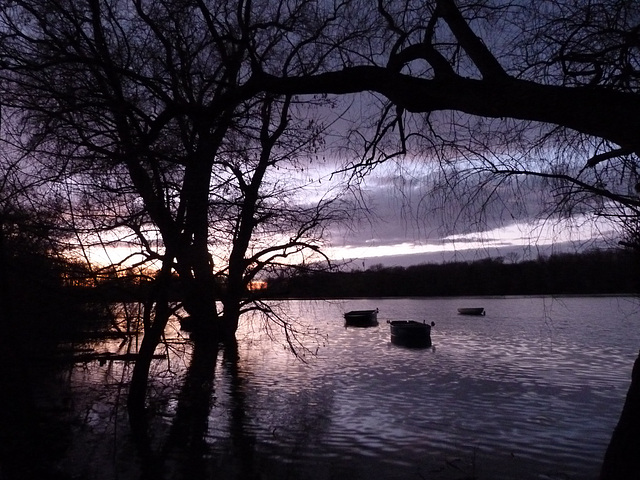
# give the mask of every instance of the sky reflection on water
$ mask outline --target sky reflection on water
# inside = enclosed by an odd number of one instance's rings
[[[317,355],[298,360],[270,339],[257,324],[242,327],[236,371],[233,375],[222,358],[217,359],[209,413],[206,419],[202,479],[214,472],[220,478],[291,478],[318,479],[341,478],[455,478],[474,474],[480,479],[597,478],[603,454],[621,410],[640,341],[636,300],[622,297],[544,299],[528,297],[468,299],[395,299],[286,303],[292,316],[317,329]],[[77,431],[68,466],[93,478],[139,478],[139,467],[133,457],[122,402],[125,395],[121,381],[131,373],[122,361],[101,366],[96,362],[73,369],[74,403],[86,423]],[[155,413],[154,437],[159,451],[168,452],[163,464],[171,479],[188,473],[180,465],[187,457],[181,447],[167,447],[181,401],[179,391],[188,363],[190,344],[176,335],[171,339],[170,360],[158,360],[154,365],[151,405]],[[436,321],[432,333],[434,348],[413,350],[391,345],[386,320],[405,319]],[[342,313],[347,310],[379,307],[379,328],[344,328]],[[457,306],[485,306],[487,317],[467,317],[456,315]],[[101,467],[83,465],[80,449],[104,459]]]

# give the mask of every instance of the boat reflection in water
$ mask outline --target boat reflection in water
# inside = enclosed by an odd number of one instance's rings
[[[398,320],[396,321],[389,321],[391,333],[391,342],[396,345],[415,348],[424,348],[431,347],[432,343],[431,338],[431,327],[436,325],[433,321],[431,324],[409,320]]]
[[[469,315],[482,316],[486,314],[484,308],[480,307],[467,307],[465,308],[458,308],[458,313],[461,315]]]

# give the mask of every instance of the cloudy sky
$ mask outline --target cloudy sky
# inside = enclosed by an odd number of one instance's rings
[[[451,261],[470,261],[490,257],[504,257],[506,261],[523,261],[560,252],[575,252],[596,247],[605,247],[615,243],[614,225],[582,213],[562,219],[546,214],[544,200],[550,195],[538,186],[526,182],[513,189],[503,189],[499,198],[494,198],[486,202],[464,204],[466,197],[457,198],[441,190],[435,190],[428,170],[413,166],[410,172],[398,165],[386,165],[368,174],[360,186],[362,197],[370,211],[363,211],[358,220],[333,232],[328,253],[335,260],[352,260],[354,267],[367,268],[375,264],[408,266],[423,263],[439,263]]]
[[[487,149],[489,161],[496,160],[503,154],[522,165],[535,160],[537,152],[527,153],[532,140],[545,133],[539,125],[522,125],[499,119],[485,121],[440,111],[440,117],[431,116],[427,127],[417,119],[413,131],[427,131],[435,125],[437,132],[428,134],[437,140],[408,149],[408,154],[380,164],[361,178],[353,198],[357,200],[355,219],[347,225],[333,229],[327,254],[335,260],[352,260],[354,267],[362,268],[377,264],[388,266],[475,260],[490,257],[503,257],[508,261],[529,260],[559,252],[575,252],[598,247],[607,247],[616,243],[615,224],[591,217],[587,209],[577,209],[561,219],[553,211],[559,199],[541,179],[512,177],[499,183],[489,180],[483,189],[477,190],[477,176],[463,174],[464,181],[443,186],[442,176],[449,162],[457,168],[464,169],[473,165],[475,152],[459,160],[445,154],[440,162],[428,159],[428,153],[420,157],[416,152],[438,152],[437,142],[459,141],[473,152]],[[367,118],[377,119],[378,110],[367,111],[358,99],[340,111],[339,121],[331,124],[338,144],[344,143],[347,132],[357,130],[363,138],[376,127],[366,124]],[[330,175],[337,166],[344,165],[349,154],[358,155],[363,151],[362,145],[355,145],[350,150],[338,149],[343,160],[318,166],[317,176],[323,178],[322,189],[341,179]],[[578,163],[584,162],[585,152],[579,151],[576,156]],[[497,131],[496,149],[488,148],[496,138]],[[339,109],[334,108],[327,116],[335,115]],[[488,136],[476,133],[486,128]],[[556,153],[546,151],[552,159]],[[477,139],[488,143],[474,144]]]
[[[490,257],[502,257],[509,262],[528,260],[560,252],[576,252],[596,247],[606,247],[615,243],[615,228],[601,219],[594,219],[583,213],[563,219],[543,215],[545,211],[544,199],[550,195],[538,185],[524,183],[515,188],[503,188],[499,197],[489,199],[481,198],[465,204],[466,196],[454,196],[448,190],[434,188],[433,171],[424,162],[418,161],[411,164],[383,164],[365,176],[348,197],[354,202],[354,218],[349,222],[332,228],[325,251],[336,263],[347,262],[347,268],[367,268],[379,264],[386,266],[404,266],[455,261],[472,261]],[[316,181],[303,191],[304,199],[314,201],[333,187],[343,187],[338,176],[332,175],[335,165],[318,165]],[[130,254],[131,250],[123,246],[93,252],[93,260],[100,263],[110,263]]]
[[[344,156],[329,156],[332,151],[330,147],[326,158],[315,159],[303,168],[295,167],[288,171],[285,178],[294,184],[305,184],[298,200],[303,203],[313,203],[333,190],[342,192],[346,178],[352,179],[353,187],[346,196],[352,204],[353,219],[346,224],[332,226],[324,252],[337,262],[347,261],[354,268],[368,268],[376,264],[387,266],[403,266],[454,261],[470,261],[491,257],[501,257],[510,262],[529,260],[559,252],[576,252],[596,247],[606,247],[615,244],[615,226],[581,212],[562,219],[549,213],[555,199],[551,191],[538,180],[513,178],[502,183],[488,182],[484,190],[477,193],[473,175],[465,176],[467,183],[442,186],[443,165],[425,157],[403,157],[382,163],[354,182],[350,170],[341,175],[334,173],[349,162],[344,149],[338,151]],[[345,131],[360,122],[341,118],[342,124],[333,124],[334,129]],[[111,250],[111,260],[118,259],[131,251],[125,247]],[[278,181],[282,181],[282,170],[272,173]],[[345,142],[344,134],[336,135],[337,143]],[[368,114],[358,109],[356,117],[360,119]],[[350,152],[356,156],[360,150],[355,146]],[[103,264],[105,258],[97,258]]]

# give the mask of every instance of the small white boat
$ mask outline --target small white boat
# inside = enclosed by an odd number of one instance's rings
[[[464,308],[458,308],[458,313],[462,315],[472,315],[481,316],[486,314],[484,308],[480,307],[466,307]]]

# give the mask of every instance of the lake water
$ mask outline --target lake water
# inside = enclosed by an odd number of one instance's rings
[[[239,332],[238,363],[215,358],[210,378],[195,386],[188,381],[190,392],[201,392],[199,400],[184,395],[192,344],[173,327],[162,350],[169,358],[154,362],[150,408],[154,412],[151,437],[143,452],[130,435],[124,403],[131,364],[119,361],[78,363],[68,375],[73,435],[59,468],[76,478],[109,479],[152,478],[361,479],[596,479],[608,441],[622,409],[634,361],[640,347],[639,300],[629,297],[587,297],[555,298],[525,297],[519,298],[373,299],[334,301],[288,301],[275,306],[282,315],[295,322],[305,334],[299,359],[292,355],[279,328],[265,330],[261,320],[246,321]],[[405,349],[391,344],[387,319],[434,320],[432,349]],[[341,316],[346,310],[379,308],[379,327],[346,329]],[[459,316],[457,307],[482,305],[488,313],[483,317]],[[96,346],[98,351],[116,351],[125,347],[114,342]]]

